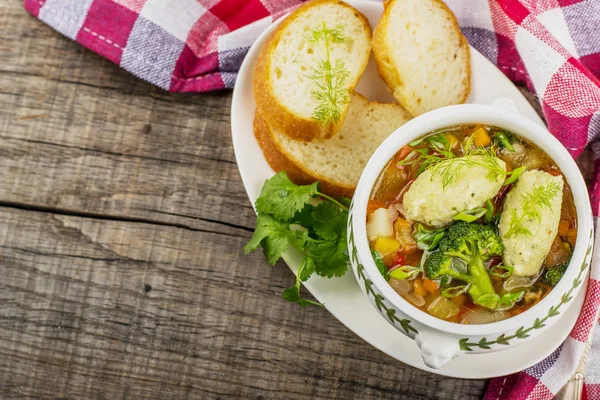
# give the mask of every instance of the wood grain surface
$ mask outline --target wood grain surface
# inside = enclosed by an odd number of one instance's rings
[[[50,29],[24,12],[21,0],[0,0],[0,257],[0,399],[238,399],[479,399],[486,381],[448,379],[414,369],[380,353],[351,332],[322,308],[301,309],[280,299],[281,291],[293,282],[293,275],[283,263],[269,269],[262,254],[243,256],[241,249],[250,237],[255,218],[238,173],[232,149],[229,120],[231,93],[170,94],[143,82]]]

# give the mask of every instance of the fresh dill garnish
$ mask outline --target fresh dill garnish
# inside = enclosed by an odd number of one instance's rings
[[[344,84],[349,75],[349,71],[347,70],[343,61],[339,58],[333,62],[330,55],[330,43],[341,43],[345,42],[347,38],[342,34],[343,25],[338,25],[332,29],[327,28],[326,24],[323,22],[322,28],[312,30],[303,36],[310,43],[324,42],[326,58],[320,61],[309,76],[314,82],[317,88],[311,91],[311,95],[318,103],[312,114],[312,118],[321,123],[327,125],[339,122],[341,117],[341,107],[349,102],[349,96],[348,91]]]
[[[410,165],[423,161],[416,175],[430,168],[433,169],[432,174],[432,179],[437,173],[441,176],[443,189],[457,179],[464,167],[481,166],[487,169],[488,173],[487,178],[492,181],[496,181],[500,178],[512,174],[504,169],[498,161],[496,146],[482,147],[475,145],[473,136],[469,137],[464,146],[464,154],[458,157],[451,149],[448,141],[444,142],[438,138],[444,136],[440,134],[433,136],[434,140],[427,140],[430,147],[414,149],[404,160],[399,162],[399,166]]]
[[[519,235],[531,237],[533,233],[522,223],[527,220],[541,221],[541,215],[538,209],[544,208],[551,209],[551,202],[554,197],[560,193],[561,188],[558,182],[552,181],[545,185],[537,185],[531,192],[521,195],[522,210],[519,216],[515,208],[511,209],[511,218],[508,232],[504,236],[508,238]]]

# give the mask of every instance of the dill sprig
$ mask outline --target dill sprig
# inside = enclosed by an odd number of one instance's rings
[[[551,202],[555,196],[559,194],[561,189],[559,183],[554,180],[545,185],[537,185],[531,192],[521,195],[522,211],[520,217],[514,207],[511,212],[511,218],[508,231],[504,236],[508,238],[519,235],[532,237],[532,232],[522,224],[526,220],[532,220],[541,222],[541,215],[538,209],[546,208],[551,210]]]
[[[428,138],[429,147],[416,149],[398,164],[401,165],[411,165],[419,161],[423,161],[416,175],[432,167],[432,177],[438,174],[441,176],[443,188],[447,187],[458,178],[465,167],[482,166],[488,170],[487,178],[493,181],[510,174],[498,162],[497,149],[494,145],[487,148],[475,146],[474,141],[472,136],[467,139],[464,148],[464,154],[458,157],[451,149],[450,144],[441,133]]]
[[[316,89],[312,90],[311,94],[318,103],[313,112],[312,118],[321,123],[328,125],[339,122],[341,115],[341,107],[349,102],[349,96],[348,91],[344,84],[349,75],[349,71],[347,70],[343,61],[339,59],[332,62],[330,54],[330,43],[342,43],[346,41],[346,37],[342,33],[343,25],[338,25],[332,29],[328,29],[324,21],[322,28],[311,30],[304,37],[310,43],[324,42],[326,58],[320,61],[309,76],[315,83]]]

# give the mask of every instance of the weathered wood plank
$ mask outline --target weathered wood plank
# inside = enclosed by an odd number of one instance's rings
[[[137,222],[111,221],[5,208],[0,208],[0,277],[0,302],[0,392],[2,397],[63,398],[271,398],[311,399],[315,398],[442,399],[477,399],[485,382],[446,379],[402,365],[366,344],[322,309],[314,307],[302,311],[279,298],[279,293],[291,279],[288,268],[267,269],[261,256],[244,257],[239,250],[245,238]]]
[[[0,31],[0,171],[0,202],[56,208],[70,212],[112,215],[116,217],[141,218],[198,228],[231,232],[252,226],[254,217],[235,166],[229,126],[230,93],[196,94],[168,94],[145,83],[56,33],[24,12],[19,1],[1,2],[0,22],[6,29]],[[214,222],[216,216],[230,227]]]
[[[60,35],[25,13],[20,0],[0,0],[0,143],[0,292],[0,398],[286,398],[479,399],[486,382],[448,379],[419,371],[389,358],[362,341],[321,308],[301,309],[280,299],[281,291],[292,283],[292,274],[283,264],[269,270],[262,255],[243,256],[240,249],[250,236],[255,218],[237,172],[229,131],[230,93],[194,94],[169,94],[150,86]]]

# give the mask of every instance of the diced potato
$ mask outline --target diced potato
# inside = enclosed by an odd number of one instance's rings
[[[490,145],[491,143],[491,139],[488,133],[487,132],[483,127],[479,127],[473,134],[473,142],[476,146],[481,147],[486,147]]]
[[[438,318],[443,319],[447,319],[456,316],[460,311],[461,306],[442,296],[440,296],[432,302],[427,309],[428,313]]]
[[[526,149],[524,145],[518,142],[511,143],[515,151],[511,151],[503,147],[500,151],[500,158],[513,168],[519,166],[524,158],[526,153]]]
[[[392,253],[397,251],[400,247],[400,243],[397,239],[389,237],[378,237],[375,241],[373,246],[374,250],[375,250],[384,255]]]
[[[511,316],[508,312],[504,311],[500,311],[492,312],[489,310],[482,307],[479,307],[466,313],[460,322],[462,324],[475,325],[486,324],[501,321],[510,317]]]
[[[547,161],[543,153],[536,149],[528,147],[526,151],[525,157],[523,159],[523,165],[528,170],[538,169],[544,165]]]
[[[399,294],[402,296],[405,296],[412,291],[413,286],[411,282],[405,279],[397,280],[399,279],[390,279],[389,282],[390,286]]]
[[[366,226],[367,231],[367,235],[370,240],[373,240],[378,237],[391,237],[393,234],[393,225],[386,208],[379,208],[373,212],[370,216]]]
[[[368,204],[367,207],[367,215],[369,216],[375,211],[380,208],[386,208],[384,203],[380,201],[373,199],[371,199]]]

